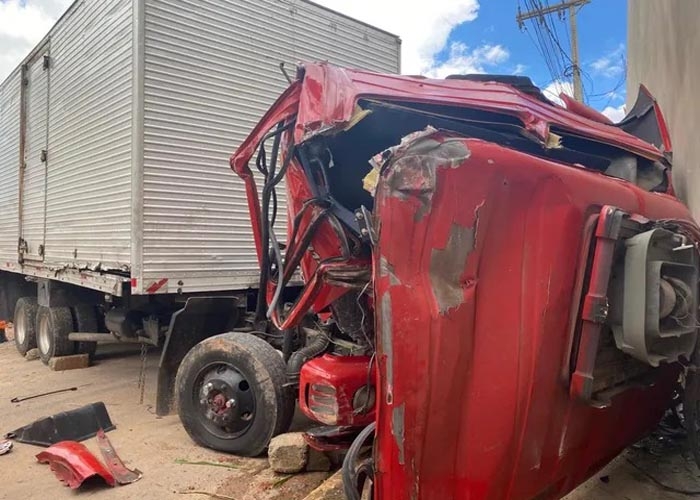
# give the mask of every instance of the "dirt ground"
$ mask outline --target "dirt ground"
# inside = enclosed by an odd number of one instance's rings
[[[565,497],[565,500],[677,500],[700,497],[700,473],[691,458],[676,450],[661,457],[650,455],[645,451],[628,450],[612,462],[605,468],[574,491]]]
[[[13,343],[0,344],[0,433],[4,434],[39,418],[100,401],[104,402],[116,429],[108,433],[108,437],[127,467],[137,468],[143,472],[143,479],[133,484],[112,489],[96,486],[74,492],[60,484],[47,465],[39,464],[33,456],[44,448],[15,442],[12,453],[0,457],[0,499],[14,500],[25,499],[97,498],[104,499],[207,499],[207,495],[194,493],[198,491],[212,492],[242,500],[301,499],[327,477],[328,473],[314,473],[291,477],[272,473],[267,467],[267,459],[246,459],[222,454],[196,446],[189,438],[175,415],[159,419],[153,412],[155,396],[158,355],[155,351],[148,356],[144,404],[139,404],[140,392],[138,385],[141,364],[138,346],[100,346],[93,366],[86,369],[58,372],[51,371],[38,360],[26,361],[17,354]],[[9,399],[75,386],[78,390],[13,404]],[[97,441],[93,438],[83,442],[96,456],[100,457]],[[215,462],[225,466],[187,464],[182,462]]]
[[[37,462],[33,456],[43,448],[17,443],[11,453],[0,457],[0,499],[55,499],[84,497],[106,499],[202,499],[213,498],[196,492],[207,492],[238,500],[300,500],[327,477],[328,473],[313,473],[291,477],[272,473],[267,467],[266,459],[244,459],[215,452],[194,445],[181,427],[177,415],[158,419],[153,412],[158,353],[150,353],[148,357],[144,404],[139,404],[140,391],[137,385],[141,365],[138,347],[101,346],[93,366],[86,369],[53,373],[38,360],[26,361],[18,355],[12,343],[0,344],[0,433],[6,433],[42,417],[98,401],[104,402],[117,429],[107,434],[126,466],[142,470],[144,476],[139,482],[116,488],[93,486],[75,492],[60,484],[48,467]],[[609,500],[680,499],[688,496],[665,491],[646,475],[651,474],[665,484],[681,489],[700,490],[700,475],[692,462],[681,453],[666,453],[662,458],[633,449],[615,461],[604,470],[567,497],[568,500]],[[16,404],[9,399],[77,385],[78,390],[39,398]],[[83,443],[99,457],[99,452],[94,438]],[[182,462],[215,462],[223,466],[186,464]]]

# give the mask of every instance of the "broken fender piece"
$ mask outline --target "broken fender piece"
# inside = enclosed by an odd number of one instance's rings
[[[97,433],[97,439],[100,450],[107,467],[116,480],[120,484],[129,484],[138,481],[142,476],[142,472],[137,469],[131,470],[125,466],[103,430],[101,428]]]
[[[87,480],[94,477],[100,477],[108,485],[112,487],[116,484],[115,478],[104,466],[83,444],[73,441],[61,441],[36,455],[37,460],[41,463],[47,463],[58,479],[73,489],[77,489]]]
[[[33,423],[10,432],[4,437],[13,439],[19,442],[47,447],[62,441],[82,441],[96,435],[99,428],[108,431],[115,429],[103,402],[98,402],[71,411],[59,413],[55,415],[38,420]]]

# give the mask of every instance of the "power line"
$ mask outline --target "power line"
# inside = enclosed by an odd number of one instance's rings
[[[574,98],[580,101],[584,101],[584,85],[582,81],[582,71],[579,60],[576,15],[578,10],[591,0],[565,0],[555,5],[550,5],[549,0],[523,0],[526,11],[523,12],[519,3],[516,19],[521,29],[527,32],[537,47],[544,60],[553,81],[570,77],[573,79]],[[558,15],[561,22],[568,16],[569,26],[563,25],[563,31],[571,48],[569,53],[562,45],[557,23],[551,18],[554,14]],[[530,21],[530,26],[534,32],[535,38],[530,33],[524,21]]]
[[[567,65],[561,50],[557,43],[556,36],[551,28],[549,27],[548,20],[545,16],[541,16],[531,23],[537,34],[538,42],[542,49],[546,54],[548,68],[550,69],[550,75],[554,80],[566,76],[566,69]],[[549,7],[542,5],[542,3],[535,0],[526,0],[526,6],[532,11],[549,10]]]

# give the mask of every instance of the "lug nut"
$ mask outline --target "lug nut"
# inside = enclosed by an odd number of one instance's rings
[[[232,398],[225,403],[226,408],[230,408],[235,406],[236,404],[236,400]]]

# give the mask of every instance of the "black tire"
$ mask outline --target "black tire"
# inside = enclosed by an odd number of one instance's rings
[[[99,331],[97,312],[97,308],[93,305],[85,304],[79,304],[71,308],[73,316],[75,331],[79,332],[98,333]],[[96,352],[97,342],[84,341],[74,342],[75,354],[88,354],[91,360]]]
[[[48,307],[40,306],[37,311],[36,320],[36,331],[37,345],[40,358],[44,364],[48,364],[49,360],[54,357],[69,355],[74,354],[74,343],[68,339],[68,334],[73,331],[73,320],[70,308],[66,307]]]
[[[35,320],[37,308],[37,303],[35,298],[29,297],[22,297],[17,300],[13,320],[15,345],[19,353],[24,356],[29,350],[37,347],[36,339]]]
[[[272,437],[288,430],[294,413],[295,399],[292,390],[285,386],[287,380],[285,364],[277,351],[266,342],[252,335],[241,332],[232,332],[205,339],[190,350],[181,363],[177,373],[175,389],[178,401],[178,412],[184,428],[195,442],[208,448],[244,456],[257,456],[265,451]],[[237,393],[241,398],[248,397],[254,402],[254,410],[248,418],[248,428],[234,432],[217,424],[207,417],[207,405],[202,401],[210,396],[202,394],[206,385],[204,381],[219,381],[214,377],[222,377],[237,373],[247,382],[246,386],[238,384],[238,388],[248,387],[252,394]],[[245,413],[233,419],[232,426],[240,426]],[[237,407],[235,413],[244,410]],[[218,375],[224,370],[225,375]]]

